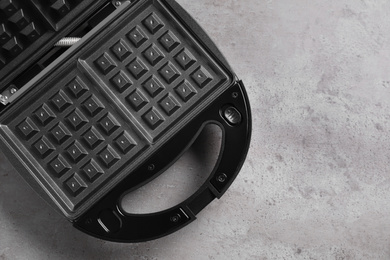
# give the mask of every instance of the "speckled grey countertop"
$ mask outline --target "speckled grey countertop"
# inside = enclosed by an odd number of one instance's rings
[[[390,2],[386,0],[346,0],[332,1],[310,0],[178,0],[200,23],[216,42],[238,75],[246,84],[253,111],[253,138],[248,158],[238,178],[222,199],[214,202],[198,215],[198,220],[173,235],[151,242],[139,244],[116,244],[95,239],[76,230],[32,191],[1,154],[0,159],[0,259],[390,259],[390,137]],[[199,181],[199,174],[210,165],[198,163],[209,159],[216,149],[218,142],[210,141],[200,156],[189,154],[169,171],[168,175],[128,198],[129,202],[147,197],[145,202],[136,203],[141,211],[155,209],[178,201],[169,195],[176,191],[184,195]],[[193,174],[183,175],[184,169]]]

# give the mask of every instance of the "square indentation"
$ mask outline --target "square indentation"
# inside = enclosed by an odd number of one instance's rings
[[[154,44],[152,44],[149,48],[145,50],[143,54],[146,59],[147,59],[152,66],[154,66],[160,61],[164,58],[164,56],[161,50]]]
[[[143,22],[144,26],[153,34],[154,34],[165,25],[163,23],[156,13],[151,13]]]
[[[113,60],[108,53],[105,52],[105,53],[98,58],[95,62],[95,64],[100,70],[104,75],[106,75],[117,66],[115,62]]]
[[[89,130],[82,135],[83,139],[90,149],[95,149],[98,145],[104,141],[104,139],[103,137],[96,128],[92,126]]]
[[[40,131],[39,130],[39,129],[29,117],[26,118],[26,119],[17,126],[17,128],[19,132],[23,137],[26,141],[27,140],[31,138]]]
[[[74,97],[77,98],[81,97],[88,89],[84,82],[77,76],[71,81],[67,84],[67,87]]]
[[[18,7],[14,0],[5,0],[0,2],[0,8],[4,13],[5,15],[9,16],[16,12],[18,9]]]
[[[137,89],[126,98],[127,100],[130,104],[132,108],[136,111],[138,111],[145,106],[149,102],[147,98],[144,96],[140,90]]]
[[[98,164],[94,159],[91,159],[86,165],[82,167],[82,171],[89,181],[95,181],[98,177],[104,173],[104,172]]]
[[[63,143],[69,138],[72,136],[71,132],[69,131],[65,125],[61,122],[54,127],[54,128],[50,130],[51,136],[54,137],[54,138],[58,144],[62,144]]]
[[[16,56],[23,51],[23,46],[21,45],[21,41],[17,38],[16,37],[12,37],[7,43],[3,45],[3,49],[12,57],[14,57]]]
[[[176,60],[183,69],[186,70],[192,66],[192,65],[196,63],[196,59],[195,58],[189,50],[185,48],[175,57]]]
[[[134,77],[136,79],[140,79],[144,74],[148,72],[148,69],[146,65],[138,58],[135,58],[127,67],[127,68],[131,73]]]
[[[197,85],[201,88],[205,87],[207,84],[211,82],[213,78],[212,77],[210,73],[202,66],[196,70],[192,75],[193,80],[197,83]]]
[[[123,39],[120,39],[116,44],[111,47],[111,51],[112,51],[119,61],[122,61],[132,54],[132,53],[131,49]]]
[[[23,9],[19,9],[16,13],[11,16],[8,20],[14,24],[19,30],[24,29],[22,28],[26,27],[30,20],[26,15],[24,10]]]
[[[131,41],[136,48],[140,47],[143,43],[147,41],[148,39],[144,31],[138,26],[137,26],[131,30],[127,35],[128,39]]]
[[[26,26],[20,33],[24,36],[24,38],[31,42],[33,42],[38,39],[41,34],[34,22],[32,22]]]
[[[58,93],[51,98],[51,103],[55,108],[57,111],[61,112],[63,111],[71,105],[72,105],[72,101],[71,100],[66,93],[62,90],[61,89]]]
[[[165,33],[159,40],[162,46],[169,52],[170,52],[176,48],[176,47],[180,45],[180,41],[179,40],[173,33],[174,32],[169,31]]]
[[[68,154],[73,161],[73,162],[77,163],[88,154],[87,152],[81,144],[77,141],[75,141],[72,145],[67,148],[66,150]]]
[[[186,80],[179,85],[175,88],[175,91],[180,98],[185,102],[189,101],[193,96],[197,93],[195,89],[191,84],[191,83]]]
[[[100,101],[95,95],[93,95],[87,99],[82,105],[82,106],[87,113],[92,117],[96,116],[97,114],[105,108],[103,104]]]
[[[161,107],[168,116],[170,116],[180,108],[180,103],[170,94],[167,96],[159,102],[160,107]]]
[[[56,117],[52,110],[45,104],[44,103],[41,107],[34,112],[35,116],[40,123],[44,126],[45,126],[50,122]]]
[[[77,108],[66,117],[67,121],[72,127],[76,131],[82,128],[88,121],[87,119],[81,111]]]
[[[2,45],[9,41],[11,38],[11,34],[7,28],[4,24],[0,24],[0,45]]]
[[[100,159],[104,164],[107,168],[112,167],[115,163],[121,159],[121,158],[113,148],[109,145],[99,153],[99,157]]]
[[[136,146],[136,143],[133,138],[129,135],[127,131],[124,131],[116,140],[115,138],[115,143],[119,150],[124,154],[125,154],[131,150],[132,148]]]
[[[157,109],[153,107],[153,108],[143,115],[143,118],[147,124],[152,130],[156,129],[159,125],[163,123],[165,119],[164,118],[157,110]]]
[[[51,142],[44,136],[41,139],[36,142],[33,146],[37,152],[40,158],[43,159],[52,153],[55,149],[55,148]]]
[[[52,3],[51,7],[58,15],[62,17],[63,16],[68,13],[71,9],[71,8],[67,0],[53,0]]]
[[[106,135],[110,135],[116,130],[120,127],[120,125],[119,123],[111,113],[108,113],[107,115],[102,118],[99,122],[99,124],[102,130],[104,131]]]
[[[60,177],[65,174],[65,173],[71,169],[71,167],[64,157],[62,155],[58,155],[54,160],[52,160],[49,164],[52,169],[55,176],[59,178]]]
[[[145,89],[152,98],[156,97],[159,93],[165,89],[163,85],[159,80],[159,79],[154,76],[152,76],[146,81],[142,84],[144,89]]]
[[[75,174],[65,182],[65,185],[70,193],[72,194],[70,195],[76,196],[82,192],[87,186],[86,184],[78,174],[77,173]]]
[[[160,69],[159,72],[161,74],[168,84],[172,83],[172,82],[180,76],[180,74],[177,68],[170,62],[168,62],[165,66]]]
[[[120,93],[122,93],[131,86],[132,86],[133,83],[123,71],[121,71],[117,74],[110,80],[111,82]]]

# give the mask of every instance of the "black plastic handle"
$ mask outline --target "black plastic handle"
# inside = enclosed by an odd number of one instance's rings
[[[215,198],[220,198],[233,182],[242,166],[248,152],[251,134],[251,116],[248,98],[242,82],[238,83],[228,90],[217,99],[206,109],[187,125],[170,141],[161,148],[142,166],[132,173],[82,216],[73,223],[75,227],[88,234],[106,240],[121,242],[140,242],[155,239],[170,234],[185,226],[196,219],[196,215]],[[128,214],[120,207],[120,202],[124,194],[141,186],[155,178],[180,157],[196,138],[202,128],[209,123],[219,124],[223,131],[221,152],[216,165],[207,181],[199,188],[197,192],[177,206],[163,211],[151,214]]]

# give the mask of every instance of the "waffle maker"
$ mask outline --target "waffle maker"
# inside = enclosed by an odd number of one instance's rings
[[[201,210],[216,198],[220,198],[232,183],[240,170],[248,151],[251,131],[250,107],[245,89],[213,42],[192,18],[174,0],[136,0],[130,1],[84,0],[0,0],[0,144],[3,152],[21,175],[42,197],[81,231],[102,239],[121,242],[141,242],[165,236],[189,224]],[[223,130],[222,145],[218,161],[206,182],[191,196],[178,205],[167,210],[151,214],[131,214],[124,211],[120,205],[121,197],[154,179],[179,158],[193,142],[205,125],[217,124]],[[77,38],[70,48],[56,47],[58,41],[69,36]]]

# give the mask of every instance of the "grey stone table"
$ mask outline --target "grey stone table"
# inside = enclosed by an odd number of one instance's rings
[[[175,234],[155,241],[139,244],[115,244],[90,237],[72,228],[70,224],[42,201],[27,185],[1,154],[0,159],[0,259],[390,259],[390,253],[390,57],[390,2],[386,0],[343,0],[333,1],[309,0],[178,0],[182,5],[196,18],[217,43],[237,73],[246,83],[253,111],[253,139],[248,159],[236,181],[221,200],[215,201],[200,214],[198,220]],[[126,197],[124,203],[129,210],[143,212],[157,210],[176,203],[179,197],[188,195],[203,179],[202,173],[208,171],[218,147],[218,132],[211,129],[199,143],[162,177],[139,191]]]

